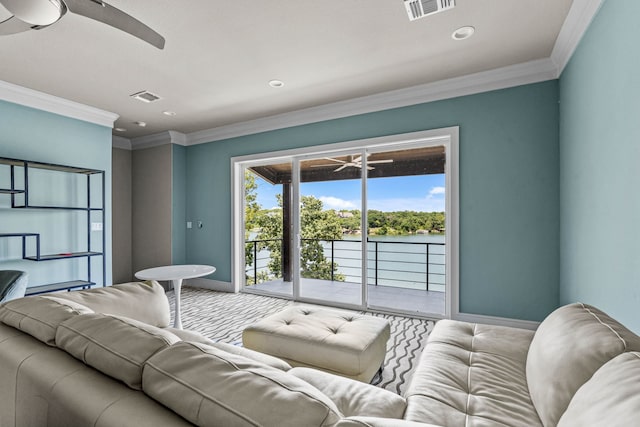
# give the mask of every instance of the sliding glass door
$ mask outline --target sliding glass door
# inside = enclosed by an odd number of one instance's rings
[[[251,167],[244,168],[242,176],[244,206],[243,210],[244,222],[243,238],[244,258],[244,267],[243,286],[248,289],[259,290],[278,295],[293,296],[292,233],[292,161],[280,161],[257,164]]]
[[[328,152],[299,160],[299,180],[298,193],[300,197],[299,212],[299,257],[300,263],[299,298],[343,305],[362,306],[364,302],[362,272],[363,247],[360,241],[362,192],[362,153],[357,151],[350,152]]]
[[[370,165],[367,169],[367,192],[368,306],[386,310],[445,315],[445,217],[446,184],[445,179],[445,161],[446,155],[444,146],[415,146],[368,151],[372,162],[386,160],[383,166]]]
[[[451,138],[437,138],[367,144],[331,150],[318,148],[316,153],[283,153],[270,159],[239,159],[234,163],[236,210],[242,212],[242,227],[235,226],[237,271],[241,277],[243,290],[342,307],[396,312],[438,317],[449,316],[451,303],[452,235],[457,227],[450,217],[454,188],[451,178]]]

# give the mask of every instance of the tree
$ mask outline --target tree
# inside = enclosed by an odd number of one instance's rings
[[[301,246],[301,277],[330,280],[333,272],[333,279],[336,280],[344,281],[344,276],[337,273],[337,263],[333,263],[324,256],[324,249],[322,245],[322,241],[335,240],[342,240],[342,228],[340,224],[339,218],[334,211],[324,211],[322,201],[312,196],[303,196],[301,202],[301,236],[303,240]]]
[[[244,211],[245,227],[245,241],[250,240],[250,234],[259,226],[258,219],[261,209],[259,204],[257,201],[257,190],[258,186],[254,174],[248,170],[245,170],[244,191],[245,207]],[[253,245],[245,245],[245,259],[247,265],[252,265],[254,261]]]
[[[337,264],[325,258],[322,241],[342,239],[342,229],[338,217],[334,211],[325,211],[320,200],[312,196],[303,196],[301,202],[301,240],[300,259],[301,277],[327,280],[331,279],[332,271],[334,280],[344,280],[344,275],[337,273]],[[282,196],[277,194],[278,209],[263,212],[258,218],[258,222],[260,229],[257,239],[262,241],[258,249],[268,249],[270,253],[270,259],[268,266],[272,277],[282,277],[282,239],[283,235]]]

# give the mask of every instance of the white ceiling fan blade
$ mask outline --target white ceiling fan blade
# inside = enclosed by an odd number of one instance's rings
[[[393,159],[386,159],[382,160],[376,160],[368,161],[367,164],[375,164],[392,163],[393,161]]]
[[[0,35],[8,35],[23,32],[31,29],[31,25],[27,24],[14,16],[0,22]]]
[[[334,163],[332,164],[327,164],[313,165],[308,166],[312,168],[323,167],[329,167],[338,166]]]
[[[98,0],[63,0],[70,12],[90,18],[126,32],[162,50],[165,44],[165,39],[159,34],[146,25],[122,11],[108,4]]]
[[[334,172],[337,172],[342,170],[349,166],[349,164],[346,164],[345,162],[345,164],[341,166],[334,170]]]
[[[333,158],[325,157],[324,158],[325,160],[334,161],[334,162],[343,163],[341,164],[348,163],[342,160]]]

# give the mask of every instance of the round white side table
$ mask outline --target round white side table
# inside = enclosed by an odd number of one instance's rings
[[[142,280],[156,280],[167,281],[171,279],[175,293],[174,316],[174,327],[178,329],[182,329],[182,324],[180,314],[180,305],[181,307],[180,296],[183,279],[195,278],[209,275],[216,271],[215,267],[207,265],[171,265],[151,268],[139,271],[135,273],[135,277]]]

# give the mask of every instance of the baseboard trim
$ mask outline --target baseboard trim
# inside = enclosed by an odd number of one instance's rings
[[[536,330],[541,322],[507,318],[474,314],[462,313],[456,313],[453,317],[454,320],[465,321],[465,322],[487,324],[492,325],[513,327],[521,329]]]
[[[187,279],[185,282],[186,285],[194,287],[199,288],[217,291],[235,293],[236,291],[232,283],[231,282],[227,282],[209,279],[199,278],[193,279]]]

